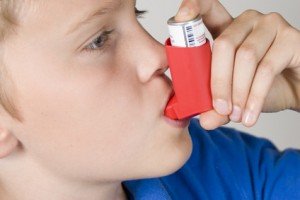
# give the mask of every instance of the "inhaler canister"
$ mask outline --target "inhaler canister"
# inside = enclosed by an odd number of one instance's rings
[[[175,17],[170,18],[167,23],[168,23],[169,34],[170,34],[171,45],[177,47],[192,47],[201,46],[206,43],[205,31],[205,27],[203,23],[201,16],[197,16],[196,18],[190,21],[184,22],[177,22],[175,21]]]
[[[170,38],[165,43],[167,57],[170,69],[174,91],[174,96],[169,101],[165,109],[165,116],[166,116],[172,119],[182,119],[192,117],[212,109],[212,101],[210,84],[211,66],[211,50],[209,40],[206,39],[205,32],[205,27],[200,16],[198,16],[194,19],[186,22],[176,22],[174,16],[168,20],[168,26],[170,34]]]

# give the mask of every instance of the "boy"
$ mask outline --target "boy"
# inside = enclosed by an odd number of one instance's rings
[[[1,200],[48,200],[124,199],[128,198],[137,199],[226,199],[275,198],[279,194],[291,197],[299,197],[299,153],[295,151],[289,151],[282,155],[267,141],[253,138],[230,129],[220,128],[208,134],[194,118],[188,128],[189,121],[172,121],[162,114],[172,91],[172,86],[169,80],[164,74],[168,67],[163,45],[154,40],[137,22],[136,17],[140,12],[135,9],[135,2],[128,0],[119,1],[85,0],[17,1],[1,0],[1,80],[0,161]],[[183,5],[201,9],[191,11],[201,13],[215,36],[226,30],[240,29],[241,24],[253,25],[248,13],[234,21],[217,1],[205,1],[206,8],[202,1],[184,1]],[[293,69],[294,75],[283,74],[289,84],[281,80],[280,94],[285,98],[283,102],[270,101],[267,107],[272,110],[292,108],[299,109],[299,102],[295,88],[299,88],[299,59],[293,59],[283,67]],[[236,112],[221,101],[215,101],[215,110],[201,115],[201,122],[204,128],[213,129],[228,121],[228,116]],[[299,40],[299,33],[286,24],[280,30]],[[298,46],[293,40],[290,47],[293,58],[299,58]],[[259,91],[265,94],[270,87],[268,78]],[[252,125],[257,117],[245,117],[245,125]],[[280,56],[278,65],[289,58],[289,54]],[[257,14],[255,25],[262,21],[262,15]],[[285,24],[282,19],[276,18],[275,24]],[[218,65],[214,60],[213,69],[221,70]],[[261,55],[263,50],[267,51],[264,45],[258,48]],[[279,58],[273,50],[270,56]],[[274,31],[279,27],[273,25],[270,29]],[[226,62],[226,69],[230,71],[230,65]],[[220,72],[213,72],[213,86],[215,75]],[[242,29],[248,34],[250,28]],[[241,37],[237,44],[247,38]],[[261,107],[261,101],[254,106]],[[264,30],[257,28],[264,35]],[[273,37],[268,35],[266,41]],[[141,180],[154,177],[161,178]],[[124,182],[133,179],[140,180]],[[237,23],[244,19],[244,23]]]

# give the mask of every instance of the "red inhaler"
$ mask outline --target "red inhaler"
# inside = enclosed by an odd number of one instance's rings
[[[165,109],[165,116],[175,120],[180,120],[192,117],[213,109],[210,83],[211,71],[211,50],[209,41],[205,37],[203,24],[201,18],[198,17],[192,21],[184,23],[177,23],[172,27],[170,29],[170,21],[175,20],[172,18],[168,21],[171,37],[165,43],[167,57],[169,65],[175,94],[169,101]],[[178,32],[179,29],[183,30],[183,34],[182,38]],[[181,39],[185,37],[185,40],[180,41],[180,37]],[[201,31],[199,31],[199,24],[201,27]],[[193,30],[198,28],[198,30]]]

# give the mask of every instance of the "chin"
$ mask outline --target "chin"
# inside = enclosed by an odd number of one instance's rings
[[[185,141],[185,145],[184,145],[180,148],[179,146],[173,153],[170,157],[168,161],[169,161],[169,165],[167,168],[169,169],[164,172],[164,175],[168,175],[173,173],[177,171],[187,162],[191,155],[192,151],[192,142],[191,138],[189,134],[187,134],[184,139]]]
[[[189,134],[184,134],[181,138],[180,136],[181,141],[176,147],[172,148],[172,151],[160,158],[159,162],[158,162],[151,167],[153,167],[151,171],[153,172],[152,175],[147,178],[155,177],[159,177],[166,176],[172,174],[177,171],[182,167],[183,167],[190,157],[192,152],[192,142],[191,138]]]

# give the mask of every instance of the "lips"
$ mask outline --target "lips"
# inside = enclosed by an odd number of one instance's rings
[[[165,115],[165,110],[170,100],[175,94],[174,90],[172,88],[171,91],[170,90],[169,95],[167,95],[164,101],[164,103],[161,111],[162,115]]]
[[[174,90],[172,89],[171,93],[169,94],[168,99],[166,103],[166,107],[167,105],[167,104],[169,101],[175,94]]]
[[[178,128],[184,128],[188,126],[190,121],[190,119],[188,118],[181,120],[174,120],[169,118],[165,116],[164,117],[165,121],[172,126]]]
[[[175,119],[173,119],[167,116],[165,112],[167,106],[170,100],[174,97],[175,93],[173,89],[172,89],[168,96],[168,97],[165,102],[164,104],[163,115],[164,120],[170,125],[177,128],[184,128],[189,125],[190,119],[191,118],[186,118],[181,120]]]

